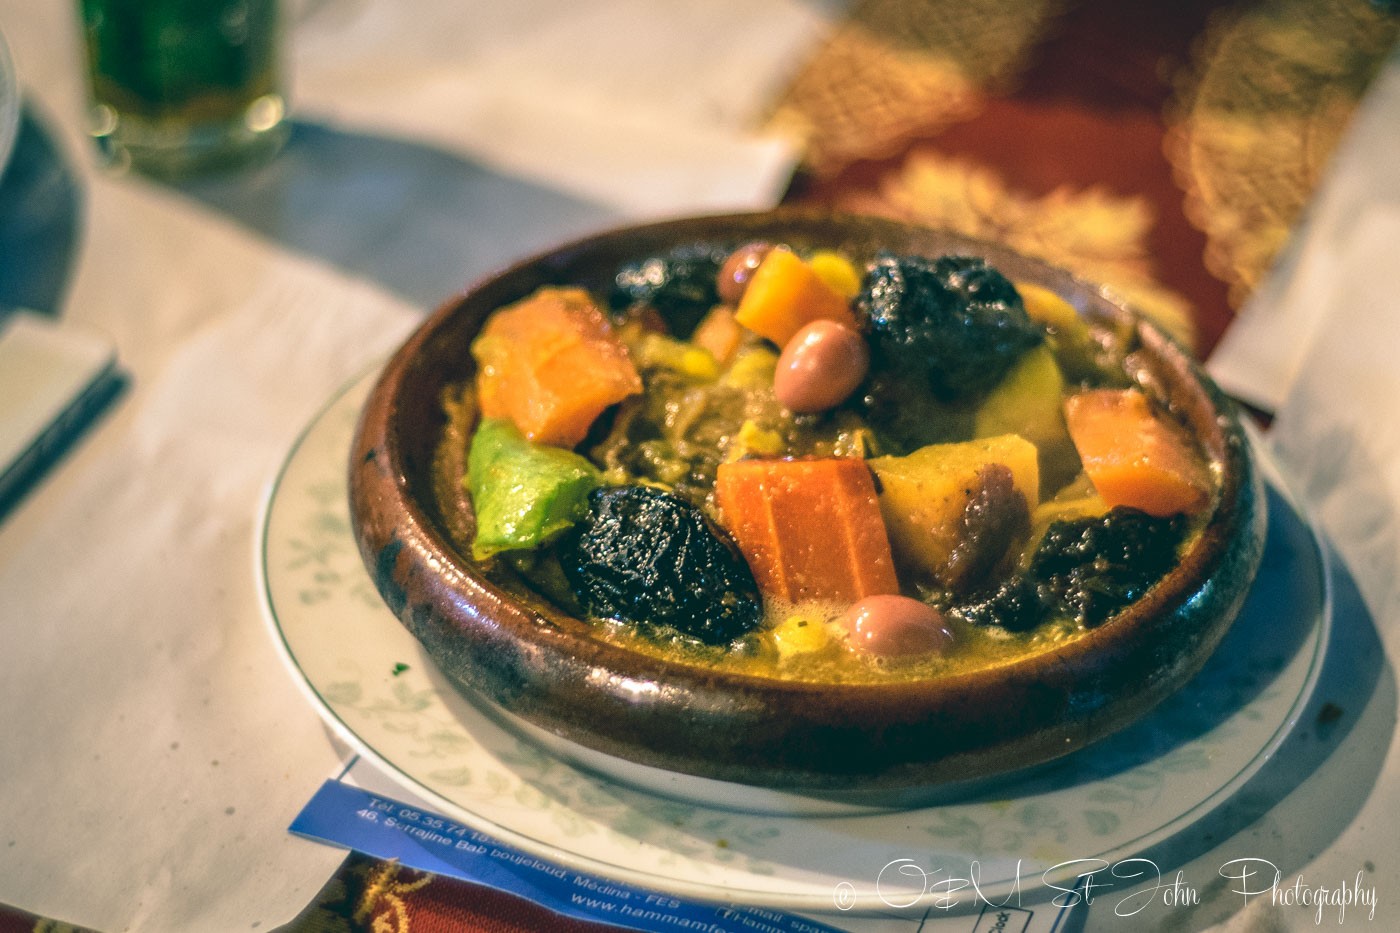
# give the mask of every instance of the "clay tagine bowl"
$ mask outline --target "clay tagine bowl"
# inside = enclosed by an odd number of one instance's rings
[[[1002,246],[887,220],[809,212],[782,211],[659,222],[596,235],[521,262],[449,301],[427,320],[387,363],[361,415],[349,461],[352,522],[362,555],[386,603],[455,686],[475,702],[559,746],[583,749],[595,760],[621,761],[686,776],[822,795],[894,792],[961,784],[1015,771],[1070,753],[1129,724],[1189,681],[1220,641],[1251,586],[1262,551],[1265,517],[1260,481],[1235,409],[1183,349],[1104,290]],[[1101,626],[1054,650],[990,669],[913,682],[826,685],[724,673],[643,655],[596,638],[587,622],[565,615],[505,570],[485,573],[465,554],[474,524],[467,497],[435,486],[434,463],[445,427],[444,390],[473,378],[469,345],[490,312],[549,284],[574,284],[603,295],[620,264],[700,241],[734,247],[757,239],[868,257],[882,249],[935,256],[950,253],[981,255],[1013,281],[1040,284],[1066,298],[1087,320],[1132,320],[1149,377],[1198,438],[1220,480],[1219,503],[1176,567],[1147,594]]]

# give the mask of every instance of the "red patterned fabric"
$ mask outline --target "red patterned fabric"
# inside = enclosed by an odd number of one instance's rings
[[[601,933],[617,929],[611,926],[584,922],[561,916],[522,898],[485,887],[446,878],[353,854],[316,902],[284,930],[290,933],[325,933],[351,931],[370,933],[515,933],[546,930],[561,933]]]

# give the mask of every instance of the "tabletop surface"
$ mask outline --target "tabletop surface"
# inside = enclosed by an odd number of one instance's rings
[[[1195,888],[1197,901],[1129,920],[1100,905],[1077,919],[1087,929],[1293,929],[1400,919],[1396,802],[1395,576],[1400,482],[1383,466],[1400,442],[1359,422],[1386,413],[1384,340],[1337,348],[1313,310],[1340,302],[1369,327],[1393,327],[1389,316],[1361,317],[1390,286],[1400,194],[1380,155],[1400,145],[1399,17],[1384,3],[1280,0],[1122,4],[1101,0],[903,0],[565,4],[527,0],[507,14],[486,3],[397,5],[387,0],[303,0],[285,5],[293,132],[274,162],[245,171],[164,183],[102,170],[88,141],[78,5],[0,0],[0,28],[11,49],[24,103],[0,186],[0,314],[19,306],[111,340],[127,383],[90,429],[0,520],[0,703],[13,712],[0,732],[0,786],[10,798],[0,829],[0,930],[43,929],[47,919],[100,930],[608,929],[509,895],[294,837],[285,828],[349,753],[288,677],[266,631],[253,567],[260,508],[294,441],[340,387],[375,363],[446,297],[508,262],[581,234],[653,217],[796,204],[878,213],[1001,241],[1113,287],[1208,360],[1229,390],[1278,415],[1271,443],[1334,544],[1332,636],[1316,689],[1271,764],[1177,845],[1152,854]],[[1220,866],[1246,857],[1277,866],[1295,899],[1234,897]],[[1342,914],[1316,890],[1350,885],[1377,898]],[[897,928],[837,914],[823,921],[849,930]]]

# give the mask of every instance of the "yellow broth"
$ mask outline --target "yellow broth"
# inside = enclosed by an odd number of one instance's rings
[[[578,449],[593,461],[609,484],[642,483],[670,488],[717,517],[713,497],[714,470],[720,462],[754,453],[772,457],[872,457],[890,453],[890,439],[906,428],[919,434],[921,444],[966,440],[985,413],[973,404],[953,405],[925,400],[905,414],[897,413],[887,437],[880,437],[850,411],[796,417],[772,399],[773,348],[753,336],[728,366],[716,368],[697,360],[687,342],[658,337],[635,321],[618,329],[643,374],[645,392],[617,406]],[[944,621],[954,638],[952,651],[904,659],[880,658],[848,647],[841,621],[846,605],[784,605],[769,598],[760,628],[723,647],[714,647],[678,633],[607,620],[592,620],[594,637],[629,650],[687,664],[762,677],[825,683],[850,683],[929,679],[993,667],[1051,650],[1079,637],[1086,629],[1070,619],[1052,619],[1025,633],[972,624],[949,615]],[[1125,325],[1080,324],[1047,327],[1047,345],[1064,377],[1064,395],[1084,384],[1139,387],[1152,395],[1150,380],[1133,379],[1134,333]],[[435,491],[451,537],[463,556],[471,553],[473,522],[464,483],[466,457],[478,412],[472,385],[452,389],[441,400],[448,420],[434,462]],[[1038,501],[1025,503],[1033,519],[1028,536],[1002,560],[1002,576],[1024,564],[1051,517],[1077,517],[1076,485],[1085,483],[1073,451],[1050,451],[1038,444],[1044,481]],[[518,576],[569,615],[582,615],[550,553],[509,552],[482,563],[488,574]],[[936,604],[941,596],[925,582],[911,585],[901,571],[904,594]],[[1190,520],[1180,548],[1189,547],[1213,509],[1207,507]],[[800,644],[784,640],[799,616],[812,628],[797,626]],[[632,442],[632,434],[647,436],[646,446]]]

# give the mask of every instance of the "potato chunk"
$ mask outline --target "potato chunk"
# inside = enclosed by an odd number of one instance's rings
[[[878,457],[868,461],[880,484],[879,501],[897,564],[910,573],[956,590],[975,585],[1007,555],[1012,544],[1026,535],[1030,511],[1039,501],[1038,453],[1034,444],[1014,434],[1001,436],[958,443],[929,445],[902,457]]]
[[[1018,435],[1035,444],[1039,452],[1040,477],[1049,492],[1069,482],[1078,472],[1080,467],[1077,453],[1067,428],[1063,408],[1064,379],[1052,351],[1045,345],[1027,351],[1005,377],[983,400],[975,414],[974,437],[987,438],[1008,434]]]

